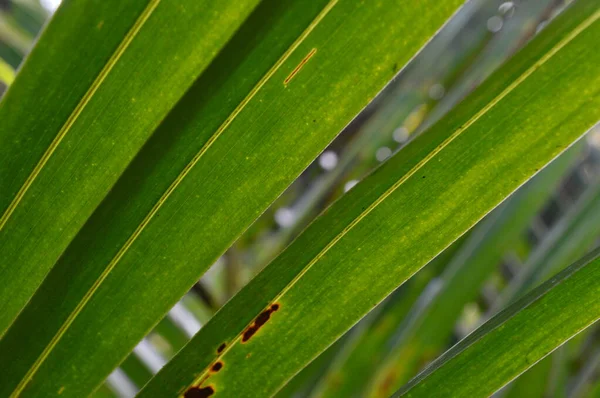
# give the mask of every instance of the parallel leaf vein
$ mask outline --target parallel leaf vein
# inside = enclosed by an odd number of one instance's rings
[[[0,219],[0,230],[2,230],[24,196],[65,137],[106,78],[149,18],[160,2],[162,0],[151,0],[148,4],[111,57],[101,71],[61,128],[28,177],[25,181]]]
[[[304,31],[254,87],[204,145],[201,149],[186,166],[153,207],[126,242],[120,249],[72,312],[59,329],[48,345],[32,366],[11,397],[17,397],[54,348],[96,291],[146,227],[162,206],[202,157],[242,111],[258,92],[289,57],[301,44],[331,10],[339,0],[331,0]],[[155,0],[156,3],[161,0]]]
[[[161,0],[150,0],[146,7],[134,24],[102,70],[63,126],[26,181],[0,220],[0,230],[2,229],[27,191],[71,128],[104,81],[113,68],[145,24],[159,4]],[[47,356],[49,351],[45,350],[21,381],[11,395],[11,398],[18,397],[31,379],[43,361]]]

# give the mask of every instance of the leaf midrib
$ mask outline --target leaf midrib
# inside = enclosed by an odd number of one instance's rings
[[[600,17],[600,10],[598,10],[582,22],[564,38],[555,45],[542,57],[524,72],[491,101],[431,152],[382,194],[337,235],[314,257],[307,264],[268,304],[264,309],[268,308],[282,298],[311,268],[315,264],[351,230],[371,212],[431,160],[496,105],[557,53]],[[224,355],[232,349],[242,336],[244,330],[255,320],[253,318],[226,347],[187,387],[198,385],[205,379],[214,361],[221,359]]]
[[[68,133],[99,88],[130,45],[159,4],[161,0],[150,0],[146,7],[108,61],[68,118],[23,184],[3,214],[0,218],[0,230],[2,230],[35,180],[54,153],[64,138]]]
[[[81,114],[94,95],[147,21],[162,0],[150,0],[148,4],[111,57],[80,101],[46,151],[31,173],[28,177],[7,209],[0,219],[0,231],[4,227],[25,194],[57,148]],[[32,367],[17,386],[10,397],[18,397],[29,381],[43,360],[34,368]]]
[[[339,1],[340,0],[331,0],[313,20],[310,24],[253,88],[208,140],[194,157],[184,168],[142,221],[113,258],[102,273],[75,308],[28,371],[11,396],[16,398],[22,391],[36,372],[88,302],[120,260],[126,253],[170,196],[198,162],[252,99],[271,78]],[[144,23],[161,0],[151,0],[156,4],[145,18]],[[3,225],[0,221],[0,230]]]

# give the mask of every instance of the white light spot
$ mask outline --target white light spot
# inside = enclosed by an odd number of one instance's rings
[[[134,353],[140,360],[148,370],[155,374],[166,364],[166,359],[160,354],[156,350],[148,340],[145,338],[133,349]]]
[[[503,24],[503,20],[501,17],[497,16],[493,16],[487,20],[487,27],[490,32],[495,33],[499,32],[502,28]]]
[[[392,151],[390,148],[386,147],[380,147],[376,152],[376,159],[381,162],[385,161],[387,159],[392,155]]]
[[[275,212],[275,220],[280,226],[284,228],[292,226],[295,222],[296,216],[294,211],[288,208],[283,207],[279,209]]]
[[[510,1],[508,1],[503,3],[499,5],[498,11],[503,17],[507,18],[511,18],[514,14],[515,10],[515,6],[514,2]]]
[[[127,398],[134,397],[137,393],[139,391],[135,384],[132,382],[122,369],[117,368],[107,377],[106,383],[110,390],[114,392],[118,397],[123,398]]]
[[[429,89],[428,93],[430,98],[434,100],[438,100],[442,99],[445,93],[445,89],[442,84],[437,83],[432,85]]]
[[[179,302],[169,311],[168,316],[176,325],[180,327],[189,338],[193,337],[201,328],[201,324],[191,312],[180,302]]]
[[[344,186],[344,192],[347,192],[355,186],[358,182],[358,180],[351,180],[347,182],[346,182]]]
[[[58,8],[60,5],[62,0],[40,0],[40,4],[50,13],[54,13]]]
[[[332,151],[329,150],[324,152],[323,153],[319,158],[318,161],[320,166],[325,170],[329,171],[333,169],[334,169],[338,162],[338,157],[336,153]]]
[[[588,140],[590,144],[590,145],[599,150],[600,150],[600,129],[596,131],[592,131],[592,133],[588,135]]]
[[[393,138],[395,141],[399,143],[403,143],[407,141],[409,137],[409,132],[407,128],[403,126],[402,126],[393,131]]]

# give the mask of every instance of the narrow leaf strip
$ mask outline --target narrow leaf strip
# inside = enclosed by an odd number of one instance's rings
[[[593,252],[548,281],[493,318],[443,355],[394,396],[415,397],[461,397],[488,396],[532,366],[565,342],[600,319],[600,248]]]

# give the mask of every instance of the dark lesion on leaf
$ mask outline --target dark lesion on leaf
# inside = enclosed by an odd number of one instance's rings
[[[217,349],[217,353],[219,354],[226,348],[226,344],[224,343],[222,343]]]
[[[215,390],[212,386],[202,387],[192,386],[194,387],[191,387],[185,392],[184,397],[187,398],[207,398],[214,394]]]
[[[275,303],[258,315],[254,321],[244,332],[242,338],[242,343],[245,343],[268,321],[273,313],[279,309],[279,304]]]
[[[211,367],[211,371],[216,373],[217,372],[222,369],[223,365],[223,363],[222,361],[218,361]]]

